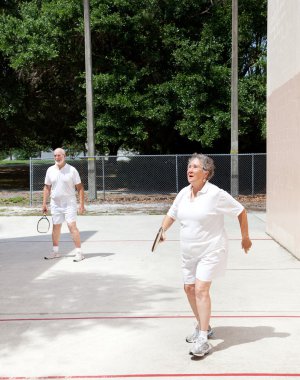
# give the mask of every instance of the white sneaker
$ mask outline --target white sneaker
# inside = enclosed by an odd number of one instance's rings
[[[59,258],[62,256],[58,253],[53,252],[51,253],[47,256],[46,256],[43,258],[47,260]]]
[[[195,343],[199,337],[200,332],[199,329],[198,325],[196,325],[194,332],[186,337],[186,342],[191,343]],[[209,326],[207,332],[207,339],[212,338],[212,337],[214,333],[211,327],[212,326]]]
[[[201,337],[199,337],[195,343],[194,346],[189,352],[192,355],[201,357],[209,353],[209,352],[212,348],[212,347],[208,342],[208,341]]]
[[[81,253],[76,253],[75,258],[74,257],[73,262],[77,262],[81,261],[85,259],[84,255]]]

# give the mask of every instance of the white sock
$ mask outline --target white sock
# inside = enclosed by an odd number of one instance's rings
[[[59,251],[59,247],[57,246],[53,246],[53,251],[54,253],[58,253]]]
[[[208,336],[207,331],[200,330],[200,335],[198,335],[206,341],[208,340],[207,336],[207,334]]]
[[[76,248],[76,253],[78,254],[82,254],[82,252],[81,248]]]

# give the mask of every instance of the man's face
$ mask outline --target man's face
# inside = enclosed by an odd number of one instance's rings
[[[61,167],[62,166],[64,165],[65,159],[65,155],[60,151],[55,151],[54,154],[54,159],[56,164]]]

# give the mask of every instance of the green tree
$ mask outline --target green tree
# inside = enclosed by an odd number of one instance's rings
[[[229,152],[230,124],[230,77],[231,55],[231,1],[139,1],[116,0],[112,1],[93,1],[92,20],[95,62],[95,77],[96,142],[100,148],[113,152],[121,145],[148,153],[157,152],[161,153],[174,152],[194,146],[198,143],[198,149],[212,149],[218,144],[219,150]],[[252,1],[250,6],[243,3],[240,8],[240,36],[241,54],[240,63],[240,137],[244,142],[242,146],[244,150],[257,148],[257,141],[263,141],[264,137],[263,132],[265,124],[265,89],[266,1],[260,2]]]
[[[231,43],[231,0],[90,0],[91,12],[96,146],[98,153],[115,154],[120,146],[146,153],[177,153],[193,151],[209,151],[230,152],[230,77]],[[24,144],[24,137],[29,137],[38,146],[55,147],[62,144],[84,148],[86,137],[84,54],[83,12],[81,0],[20,0],[16,2],[7,0],[1,12],[0,23],[0,61],[5,69],[0,73],[1,87],[7,90],[0,104],[0,119],[1,135],[9,136],[11,130],[16,130],[19,145]],[[241,151],[264,150],[265,134],[266,34],[266,0],[253,0],[239,3],[239,91]],[[7,140],[10,147],[17,143]]]
[[[82,81],[80,75],[84,69],[84,56],[82,28],[78,22],[81,12],[81,8],[77,1],[40,1],[18,1],[19,6],[13,13],[3,12],[0,23],[0,50],[9,63],[9,69],[13,70],[18,80],[18,88],[22,90],[22,102],[20,111],[23,117],[21,125],[25,136],[29,136],[26,130],[30,130],[30,137],[40,145],[53,148],[67,141],[77,140],[74,127],[81,119],[81,114],[84,101],[84,92],[81,85]],[[18,128],[16,121],[11,119],[12,124]]]

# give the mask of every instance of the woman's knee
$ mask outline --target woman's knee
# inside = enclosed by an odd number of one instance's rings
[[[195,286],[195,294],[197,298],[201,298],[201,299],[210,297],[210,288],[211,282],[197,281],[196,285]]]
[[[187,296],[191,295],[194,296],[195,296],[195,284],[185,284],[184,286],[184,290]]]

